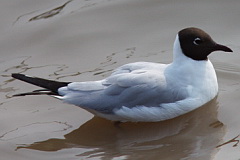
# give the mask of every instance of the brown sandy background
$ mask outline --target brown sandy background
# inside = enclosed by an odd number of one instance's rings
[[[191,159],[206,160],[210,159],[219,160],[235,160],[240,158],[240,147],[238,143],[240,139],[240,115],[239,105],[240,99],[240,63],[240,36],[239,32],[240,26],[240,0],[214,0],[210,1],[184,0],[179,1],[159,0],[74,0],[70,1],[58,0],[43,0],[39,1],[25,0],[0,1],[0,70],[1,74],[0,79],[0,160],[68,160],[91,159],[134,159],[139,160],[143,159],[154,160],[158,159],[171,160],[187,160]],[[11,73],[22,73],[56,80],[71,81],[97,80],[109,75],[114,68],[126,63],[138,61],[150,61],[164,63],[172,62],[172,46],[177,32],[181,29],[189,26],[193,26],[201,28],[208,32],[218,42],[227,45],[234,50],[233,54],[217,52],[209,56],[217,71],[220,90],[218,97],[204,106],[192,112],[174,119],[157,123],[125,123],[119,128],[114,127],[111,122],[98,118],[78,107],[69,105],[48,96],[10,98],[14,94],[32,90],[36,87],[14,80],[10,77]]]

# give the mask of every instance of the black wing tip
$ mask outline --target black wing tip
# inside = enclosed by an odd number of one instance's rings
[[[28,76],[20,73],[12,73],[12,77],[19,80],[26,82],[30,84],[36,85],[36,86],[44,88],[54,93],[58,94],[58,90],[59,88],[67,86],[67,85],[72,82],[62,82],[50,80],[45,79],[41,78]]]
[[[11,76],[16,79],[20,79],[24,77],[28,77],[26,75],[18,73],[12,73],[12,75]]]
[[[20,73],[12,73],[12,77],[19,76],[20,75],[24,75]]]
[[[14,78],[20,77],[18,76],[23,74],[21,74],[17,73],[13,73],[10,75]]]
[[[20,94],[15,94],[11,96],[13,97],[17,97],[31,95],[27,93],[18,93]]]
[[[12,95],[12,97],[26,96],[31,95],[59,95],[49,90],[43,89],[40,90],[35,90],[31,92],[28,92],[16,94]]]

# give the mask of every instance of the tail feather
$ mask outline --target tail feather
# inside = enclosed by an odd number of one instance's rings
[[[62,87],[66,86],[71,82],[61,82],[50,80],[40,78],[36,77],[32,77],[21,74],[15,73],[13,73],[12,76],[13,78],[32,84],[46,89],[48,90],[38,90],[31,92],[14,95],[17,96],[31,95],[42,94],[58,94],[58,89]]]

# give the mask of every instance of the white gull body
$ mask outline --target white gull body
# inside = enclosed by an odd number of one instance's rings
[[[110,76],[105,79],[99,81],[79,82],[73,82],[64,87],[58,89],[59,94],[62,97],[56,96],[59,98],[68,103],[79,106],[89,111],[98,116],[115,121],[130,121],[139,122],[141,121],[148,122],[160,121],[170,119],[186,113],[195,109],[203,105],[214,98],[218,92],[218,86],[216,74],[212,64],[209,59],[198,61],[192,59],[184,55],[180,45],[179,38],[177,34],[174,44],[173,51],[173,62],[169,64],[163,64],[147,62],[137,62],[124,65],[115,70]]]
[[[213,99],[218,94],[218,86],[216,74],[212,64],[208,58],[209,54],[215,51],[233,52],[230,48],[217,43],[205,32],[199,28],[190,27],[179,31],[174,42],[173,53],[173,62],[170,64],[164,64],[145,62],[137,62],[124,65],[115,70],[110,76],[105,79],[97,81],[79,82],[62,82],[27,76],[23,74],[13,73],[12,77],[43,88],[43,89],[25,93],[17,94],[14,96],[36,95],[47,94],[58,98],[68,103],[76,105],[89,111],[98,116],[115,121],[133,121],[137,122],[141,121],[148,122],[160,121],[173,118],[191,111],[203,105]]]

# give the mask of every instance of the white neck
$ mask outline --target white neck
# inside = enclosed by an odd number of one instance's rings
[[[182,51],[179,40],[179,36],[177,35],[175,39],[174,45],[173,48],[173,62],[177,62],[180,63],[189,59],[190,61],[190,59],[193,60],[190,58],[185,56]]]
[[[211,60],[205,60],[201,61],[193,60],[193,59],[186,56],[184,54],[182,51],[180,44],[178,35],[177,35],[174,43],[173,52],[173,61],[170,65],[169,67],[176,71],[180,71],[182,73],[186,72],[187,76],[189,74],[201,74],[198,72],[206,72],[206,68],[208,68],[208,66],[215,72],[213,67],[210,61]],[[195,73],[196,71],[197,69],[197,73]]]
[[[181,48],[178,35],[177,35],[174,43],[173,54],[173,62],[168,66],[166,70],[166,74],[171,78],[169,79],[178,79],[178,83],[180,83],[192,86],[197,90],[204,88],[203,91],[207,92],[209,93],[202,93],[203,95],[206,94],[208,98],[209,97],[214,98],[212,97],[216,95],[218,88],[217,79],[215,71],[210,60],[197,61],[190,58],[184,55]],[[174,84],[177,82],[175,81],[172,83]],[[199,86],[203,86],[201,87],[199,89]]]

